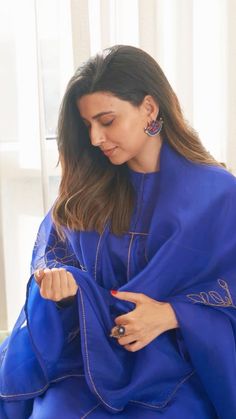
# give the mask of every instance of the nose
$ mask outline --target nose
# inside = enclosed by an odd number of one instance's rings
[[[100,146],[104,141],[105,143],[105,137],[103,131],[103,130],[98,127],[94,127],[94,126],[90,128],[90,140],[92,145],[95,146]]]

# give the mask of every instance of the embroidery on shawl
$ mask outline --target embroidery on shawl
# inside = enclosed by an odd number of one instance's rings
[[[33,251],[34,254],[36,254],[36,266],[34,270],[38,269],[49,268],[61,267],[61,264],[66,265],[74,266],[85,270],[85,268],[81,266],[79,262],[76,258],[72,248],[69,243],[70,242],[65,242],[59,239],[57,235],[54,231],[51,231],[47,243],[46,240],[45,234],[39,231],[36,240]],[[46,249],[44,248],[46,244]]]
[[[233,301],[227,282],[222,279],[218,279],[217,281],[220,287],[226,291],[226,295],[222,296],[221,297],[220,293],[212,290],[208,292],[201,292],[198,294],[188,294],[187,297],[195,303],[199,303],[210,306],[219,307],[229,307],[236,308],[236,306]]]

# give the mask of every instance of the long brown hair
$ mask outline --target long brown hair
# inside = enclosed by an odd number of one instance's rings
[[[128,231],[131,217],[135,203],[135,194],[129,177],[127,164],[114,165],[106,158],[98,147],[93,147],[90,142],[88,131],[80,116],[76,103],[83,95],[100,91],[109,92],[120,99],[128,101],[135,106],[139,106],[146,95],[151,95],[159,105],[159,114],[164,119],[163,137],[176,151],[190,161],[202,164],[221,166],[204,147],[197,134],[184,119],[177,97],[160,67],[152,57],[142,50],[132,46],[116,45],[91,58],[77,70],[69,82],[61,105],[58,124],[58,140],[59,158],[62,168],[62,175],[58,197],[54,205],[52,216],[59,233],[63,235],[62,225],[74,230],[87,231],[95,230],[101,234],[107,222],[109,222],[112,233],[119,235]]]

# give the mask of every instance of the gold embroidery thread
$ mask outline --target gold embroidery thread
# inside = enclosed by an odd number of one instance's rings
[[[187,297],[195,303],[200,303],[208,306],[221,307],[227,307],[236,308],[236,306],[233,301],[229,288],[229,287],[226,281],[222,279],[218,279],[217,281],[220,287],[226,291],[226,295],[222,296],[221,296],[219,292],[212,290],[208,292],[201,292],[198,294],[188,294]]]

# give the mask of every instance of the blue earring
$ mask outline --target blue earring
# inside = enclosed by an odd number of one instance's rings
[[[147,127],[144,130],[144,131],[148,136],[152,137],[159,134],[160,133],[162,129],[163,123],[164,122],[162,118],[158,119],[160,120],[152,120],[152,121],[148,123]]]

